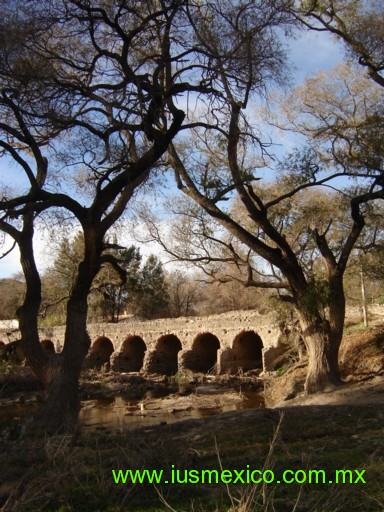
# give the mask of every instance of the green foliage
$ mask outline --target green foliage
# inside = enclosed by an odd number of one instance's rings
[[[286,323],[291,324],[295,321],[296,317],[295,310],[292,304],[288,302],[281,300],[278,295],[271,295],[268,299],[267,303],[269,307],[271,307],[274,313],[274,317],[276,325],[278,325],[282,323]]]
[[[139,275],[136,287],[132,294],[132,298],[129,300],[130,306],[134,314],[147,318],[155,318],[166,314],[169,306],[169,296],[163,268],[160,260],[155,255],[150,255],[148,258]]]
[[[285,364],[282,365],[275,369],[276,375],[277,376],[279,377],[283,375],[288,369],[287,365]]]
[[[124,275],[124,279],[111,265],[104,265],[95,280],[93,286],[96,296],[99,300],[99,307],[104,317],[108,317],[113,321],[118,321],[120,314],[133,294],[138,283],[140,271],[140,265],[142,257],[138,248],[134,246],[127,248],[122,248],[117,246],[117,240],[114,240],[115,248],[110,249],[105,253],[114,257]]]
[[[169,377],[169,381],[171,385],[176,385],[178,386],[188,384],[189,380],[188,375],[184,372],[180,370],[177,373]]]
[[[82,232],[78,232],[75,236],[73,240],[64,237],[59,246],[58,252],[53,264],[52,271],[54,275],[57,286],[69,292],[73,286],[76,278],[79,263],[82,261],[84,252],[84,240]]]
[[[134,314],[147,318],[153,318],[166,313],[169,303],[169,297],[164,273],[161,262],[154,256],[149,256],[144,265],[141,267],[142,257],[139,248],[132,246],[127,248],[119,246],[115,238],[112,244],[108,244],[103,254],[111,258],[116,264],[105,263],[93,281],[91,292],[88,299],[89,317],[97,319],[101,317],[113,322],[118,320],[124,309],[129,308]],[[78,233],[72,241],[64,239],[61,243],[56,257],[52,266],[43,277],[43,288],[42,325],[47,326],[58,325],[65,322],[66,303],[76,279],[79,265],[83,259],[84,243],[82,233]]]
[[[344,328],[343,334],[349,334],[357,332],[367,332],[373,329],[372,327],[366,327],[362,321],[361,323],[359,323],[354,325],[350,325]]]
[[[312,320],[314,320],[318,317],[319,313],[323,320],[325,320],[325,309],[329,306],[331,298],[331,294],[328,283],[323,279],[314,279],[309,282],[304,296],[301,303],[305,310]]]

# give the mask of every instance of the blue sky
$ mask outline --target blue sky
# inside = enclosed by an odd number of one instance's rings
[[[332,67],[342,60],[344,55],[342,45],[335,40],[335,38],[328,33],[324,32],[304,31],[299,39],[289,41],[289,49],[292,61],[297,69],[296,79],[299,84],[307,75],[311,75],[319,71],[328,69]]]
[[[288,54],[293,67],[292,75],[295,83],[300,84],[304,78],[320,71],[329,69],[342,60],[343,56],[343,49],[328,33],[306,31],[302,33],[299,39],[289,41],[288,46]],[[4,158],[0,158],[0,184],[3,189],[4,185],[12,187],[18,187],[22,186],[22,173],[16,166],[12,165]],[[16,273],[21,271],[18,252],[16,248],[11,254],[0,260],[0,278],[4,278],[9,277]],[[35,253],[40,269],[44,269],[50,261],[46,249],[48,239],[46,233],[41,232],[36,236],[35,245]],[[286,148],[294,144],[294,134],[292,136],[275,132],[273,135],[274,141],[281,144]],[[0,256],[9,246],[9,244],[0,248]]]

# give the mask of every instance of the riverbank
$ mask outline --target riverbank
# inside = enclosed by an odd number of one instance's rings
[[[197,420],[188,420],[177,423],[143,427],[120,433],[103,431],[82,434],[74,439],[59,437],[36,443],[9,439],[0,441],[2,457],[0,496],[3,511],[31,512],[46,511],[54,512],[89,511],[102,512],[167,510],[166,501],[169,510],[232,511],[315,511],[319,512],[348,511],[370,512],[383,510],[384,498],[383,476],[384,472],[383,409],[374,404],[364,405],[310,405],[271,409],[253,409],[229,412]],[[326,483],[312,484],[256,484],[192,483],[171,485],[164,482],[157,485],[146,484],[115,484],[111,469],[163,470],[168,476],[175,467],[184,476],[184,471],[221,470],[239,471],[249,469],[274,471],[276,482],[286,470],[297,472],[303,479],[303,472],[311,469],[322,470],[326,476]],[[351,470],[352,483],[329,484],[336,470]],[[354,485],[356,471],[363,475],[366,483],[358,482]]]
[[[101,428],[80,431],[76,438],[58,437],[33,442],[19,439],[22,420],[2,423],[0,427],[0,449],[3,457],[0,472],[0,504],[2,512],[101,512],[140,511],[261,512],[378,512],[384,510],[384,426],[383,329],[353,333],[345,337],[341,363],[345,384],[336,391],[306,398],[301,390],[305,376],[305,361],[292,365],[266,381],[266,395],[274,400],[274,408],[237,410],[173,423],[162,422],[118,431]],[[214,400],[218,391],[231,402],[229,389],[239,377],[223,375],[221,385],[211,376],[195,376],[192,383],[181,373],[171,379],[159,376],[154,379],[142,397],[142,392],[148,384],[140,375],[120,376],[120,382],[112,375],[99,376],[91,373],[82,384],[82,394],[87,397],[105,397],[120,393],[129,380],[145,407],[163,400]],[[273,471],[274,479],[270,483],[206,481],[180,483],[185,474],[201,477],[203,470],[211,470],[212,478],[223,470],[247,475],[247,470],[266,473],[269,481]],[[157,484],[115,483],[112,470],[162,470],[167,477]],[[284,483],[283,475],[286,471],[298,478],[298,482]],[[325,480],[310,483],[307,479],[311,470]],[[169,396],[156,396],[167,385],[174,386]],[[240,397],[243,390],[234,389],[234,403]],[[248,378],[254,385],[260,378],[251,374]],[[175,483],[171,484],[172,470],[177,470]],[[338,471],[340,477],[339,484],[334,483]]]

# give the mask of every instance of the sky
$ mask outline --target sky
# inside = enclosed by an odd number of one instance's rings
[[[297,39],[288,41],[288,53],[292,66],[292,78],[297,85],[302,82],[305,77],[331,68],[343,59],[343,49],[329,34],[320,32],[306,31]],[[49,234],[47,230],[39,230],[34,242],[35,256],[39,269],[44,270],[52,262],[52,253],[46,250],[50,246]],[[3,158],[0,158],[0,186],[16,187],[21,184],[22,173],[13,165]],[[0,278],[8,278],[21,271],[18,251],[16,247],[12,253],[0,260]],[[288,148],[294,145],[296,136],[285,133],[274,132],[274,141]],[[155,247],[143,246],[141,252],[145,255],[151,252],[159,253]],[[10,243],[0,246],[0,256],[9,248]],[[120,242],[128,245],[134,243],[138,245],[135,240],[127,239]]]

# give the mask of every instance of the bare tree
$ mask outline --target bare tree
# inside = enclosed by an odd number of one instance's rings
[[[29,191],[2,198],[1,228],[18,243],[27,289],[23,306],[18,311],[22,340],[28,363],[49,389],[47,402],[37,415],[34,426],[50,432],[73,429],[76,423],[79,405],[78,381],[83,361],[89,347],[89,338],[86,332],[87,298],[93,280],[104,262],[114,263],[105,251],[108,247],[104,240],[106,233],[123,212],[134,191],[147,179],[150,171],[182,124],[184,114],[172,102],[172,91],[166,99],[163,92],[172,84],[162,74],[169,60],[169,27],[179,7],[171,4],[166,10],[154,2],[127,8],[90,7],[88,2],[56,2],[46,8],[42,4],[38,13],[10,12],[2,58],[2,93],[1,97],[2,121],[2,148],[24,171]],[[60,355],[49,356],[40,349],[37,315],[41,300],[41,284],[33,253],[34,218],[52,207],[64,208],[80,222],[84,236],[84,253],[68,300],[64,349]],[[89,187],[88,205],[82,204],[81,191],[69,187],[71,180],[78,180],[79,172]],[[67,148],[63,167],[54,157]],[[54,179],[61,176],[61,182],[54,187]],[[156,58],[163,52],[161,64]],[[159,115],[168,116],[160,122]]]
[[[382,133],[384,126],[384,94],[375,82],[366,79],[356,66],[343,64],[335,67],[327,73],[318,73],[308,79],[300,86],[286,93],[278,102],[274,119],[269,112],[268,122],[275,125],[280,129],[298,133],[306,137],[306,143],[316,151],[321,153],[322,160],[332,163],[334,161],[342,168],[354,169],[355,175],[365,176],[372,170],[371,178],[380,177],[380,170],[384,156],[382,144]]]
[[[290,205],[289,199],[298,193],[300,189],[305,188],[302,184],[266,201],[256,187],[249,183],[237,186],[240,190],[238,196],[246,213],[238,219],[218,206],[215,201],[203,195],[191,178],[191,173],[176,150],[172,150],[175,158],[173,164],[178,177],[179,188],[195,200],[239,241],[243,247],[250,250],[251,254],[244,258],[244,248],[241,252],[230,239],[215,238],[210,234],[209,246],[214,243],[220,246],[228,256],[212,256],[211,247],[208,248],[207,239],[202,245],[207,253],[193,256],[201,261],[233,261],[236,265],[248,266],[248,274],[245,285],[263,288],[276,288],[287,292],[281,293],[280,298],[293,304],[299,315],[310,361],[306,388],[308,392],[321,391],[340,382],[339,378],[337,354],[341,340],[345,313],[345,303],[342,281],[349,257],[365,223],[361,206],[368,201],[384,197],[382,188],[375,189],[370,185],[367,191],[350,196],[350,218],[348,231],[343,231],[345,237],[335,244],[331,228],[337,225],[337,220],[323,208],[318,210],[319,216],[314,223],[308,223],[301,233],[296,232],[295,243],[293,243],[288,216],[280,223],[273,211],[282,204]],[[269,277],[264,271],[257,279],[251,255],[259,256],[268,262],[271,268]],[[322,256],[326,269],[325,275],[315,275],[310,254],[316,253]],[[308,187],[315,186],[318,182],[305,182]],[[328,201],[336,201],[332,195],[328,195]],[[319,224],[326,224],[325,220],[329,222],[320,231]],[[325,308],[329,308],[329,314],[325,315]],[[301,219],[302,226],[306,220]],[[194,259],[190,256],[183,259]],[[313,200],[309,208],[314,206]],[[203,229],[200,234],[206,233]]]
[[[175,317],[186,316],[192,316],[196,314],[202,293],[202,286],[196,275],[192,275],[177,269],[168,272],[166,282],[167,282],[169,297],[169,303],[171,315]]]
[[[23,185],[3,194],[0,204],[1,211],[0,228],[18,244],[27,288],[24,303],[17,313],[28,363],[49,389],[47,402],[35,418],[34,428],[50,432],[74,429],[79,407],[78,381],[82,364],[89,347],[89,338],[86,332],[87,298],[93,280],[104,263],[119,266],[107,251],[106,234],[123,212],[135,191],[144,183],[175,136],[182,128],[188,106],[188,94],[194,96],[207,111],[213,112],[223,93],[216,83],[216,74],[205,47],[194,35],[187,0],[117,1],[54,0],[16,8],[13,2],[6,2],[1,23],[0,87],[1,149],[23,172]],[[53,209],[61,209],[78,221],[84,234],[84,253],[67,304],[65,341],[62,353],[49,357],[40,348],[37,317],[41,301],[41,283],[33,252],[35,221]],[[224,74],[233,77],[236,73],[237,58],[226,63]],[[239,52],[246,51],[247,41],[239,41]]]
[[[221,110],[220,128],[212,125],[203,132],[196,129],[188,142],[170,145],[169,156],[178,188],[196,202],[230,234],[252,253],[266,261],[272,270],[269,279],[254,279],[251,264],[247,283],[258,287],[285,289],[280,299],[291,302],[297,310],[309,356],[309,365],[306,383],[307,393],[313,393],[339,385],[338,351],[342,336],[345,312],[345,299],[343,289],[343,278],[349,258],[365,224],[365,205],[371,201],[384,198],[382,157],[376,151],[375,144],[360,144],[355,131],[350,137],[349,144],[358,143],[358,158],[355,151],[350,155],[338,149],[344,147],[340,142],[345,136],[348,119],[337,133],[335,139],[328,138],[328,159],[324,160],[323,154],[312,149],[299,151],[283,162],[278,169],[277,187],[261,186],[257,172],[259,167],[268,164],[267,149],[251,125],[247,110],[250,94],[261,85],[254,82],[253,65],[263,59],[259,51],[253,48],[247,55],[248,67],[243,69],[243,88],[239,89],[219,73],[217,80],[221,79],[226,108]],[[286,233],[286,222],[275,216],[276,208],[285,207],[289,213],[291,199],[308,188],[324,186],[337,187],[337,179],[348,175],[360,180],[356,186],[341,192],[349,200],[349,221],[340,244],[336,248],[329,237],[334,221],[331,217],[328,223],[321,227],[309,224],[305,231],[310,237],[324,261],[325,277],[320,279],[306,268],[305,262]],[[371,134],[376,131],[374,140],[370,135],[364,140],[377,141],[382,135],[382,122],[371,123],[366,119],[359,119]],[[240,219],[224,205],[235,194],[245,213]],[[320,134],[335,127],[335,123],[326,124],[328,117],[322,117],[323,130],[320,125],[316,143],[321,144]],[[210,48],[214,39],[210,34],[221,26],[219,22],[213,24],[203,42]],[[238,256],[232,242],[224,242],[234,262]],[[237,23],[246,32],[248,24],[240,18]],[[328,311],[324,316],[325,304]],[[258,146],[259,156],[255,156]]]

